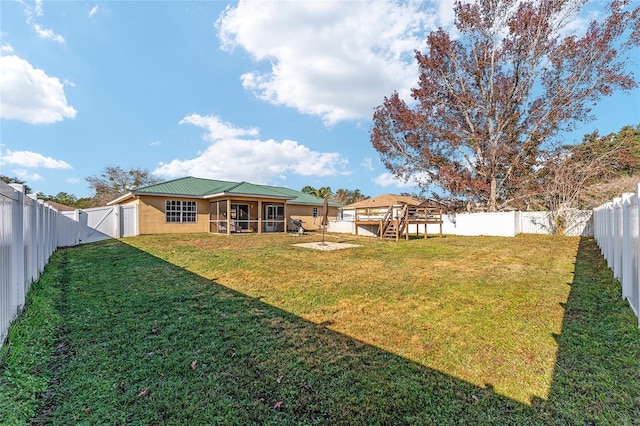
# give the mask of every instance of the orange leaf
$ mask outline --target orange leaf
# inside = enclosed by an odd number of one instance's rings
[[[282,401],[279,401],[275,402],[275,403],[273,407],[275,409],[280,409],[283,403]]]

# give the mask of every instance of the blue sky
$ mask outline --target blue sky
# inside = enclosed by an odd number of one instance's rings
[[[306,186],[357,189],[367,195],[416,191],[411,185],[391,179],[368,140],[373,109],[395,90],[405,96],[417,80],[413,49],[423,49],[426,34],[439,26],[450,29],[453,16],[451,1],[422,2],[370,1],[244,2],[164,1],[72,2],[12,1],[0,0],[0,127],[0,174],[24,179],[34,191],[54,195],[62,191],[81,197],[92,195],[85,178],[99,174],[107,165],[147,169],[162,180],[190,176],[286,186],[296,190]],[[570,143],[595,130],[606,134],[640,122],[640,89],[628,94],[621,93],[601,101],[595,109],[596,119],[564,137]],[[593,1],[587,11],[593,18],[604,3]]]

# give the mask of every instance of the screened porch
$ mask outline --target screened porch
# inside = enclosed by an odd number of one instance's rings
[[[286,225],[285,204],[282,202],[276,202],[256,200],[239,200],[226,199],[222,200],[209,202],[209,212],[210,232],[221,234],[254,233],[263,233],[286,232],[287,227]]]

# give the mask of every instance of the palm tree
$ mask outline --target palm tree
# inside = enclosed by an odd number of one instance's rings
[[[315,196],[319,198],[325,198],[329,197],[329,199],[332,195],[332,192],[330,187],[322,187],[317,189],[307,185],[301,189],[301,192],[307,193],[311,195]]]

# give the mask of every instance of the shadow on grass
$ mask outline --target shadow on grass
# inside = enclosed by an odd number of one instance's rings
[[[526,406],[495,393],[488,387],[483,389],[333,331],[225,287],[116,240],[57,252],[53,260],[64,272],[59,309],[65,323],[51,368],[53,376],[51,388],[43,397],[38,422],[45,424],[280,424],[570,424],[631,422],[638,419],[638,369],[640,341],[633,316],[619,299],[619,291],[599,260],[593,240],[582,240],[577,258],[575,277],[566,310],[562,335],[558,337],[559,355],[549,400]]]
[[[608,424],[617,425],[640,424],[640,332],[637,319],[625,300],[621,299],[621,287],[608,268],[593,238],[581,238],[575,264],[574,278],[565,308],[561,335],[556,336],[559,349],[548,401],[535,401],[534,406],[545,407],[557,421],[567,424]]]

